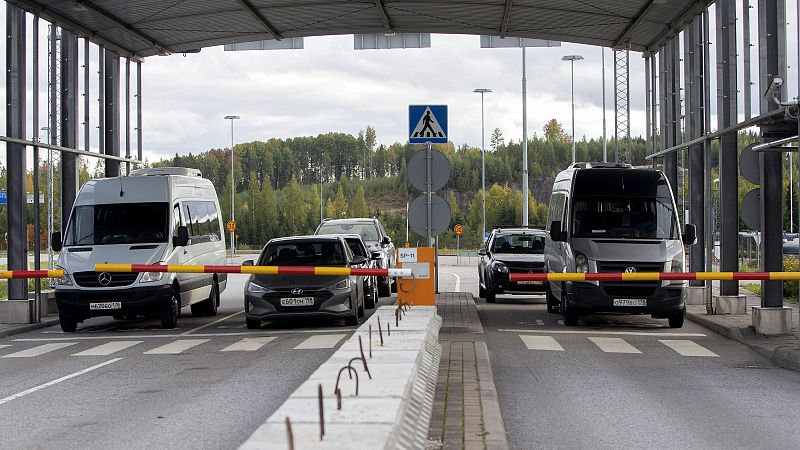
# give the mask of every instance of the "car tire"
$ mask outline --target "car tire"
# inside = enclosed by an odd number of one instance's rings
[[[397,287],[397,282],[396,278],[391,278],[389,282],[390,286],[390,292],[393,293],[397,293],[398,285]]]
[[[479,282],[479,298],[485,298],[486,296],[486,292],[484,288],[480,284],[480,280]]]
[[[365,306],[366,300],[363,296],[358,308],[357,309],[358,313],[358,317],[364,317],[365,315]]]
[[[124,320],[126,319],[126,315],[122,313],[114,313],[116,314],[112,314],[112,318],[115,320],[119,321]]]
[[[370,290],[370,295],[367,297],[365,297],[365,304],[364,306],[369,309],[374,309],[376,306],[378,300],[377,296],[377,292],[375,288],[375,285],[373,284]]]
[[[670,328],[682,328],[685,318],[685,307],[679,311],[674,313],[669,314],[667,317]]]
[[[163,310],[160,317],[161,327],[163,329],[173,329],[177,327],[177,323],[180,307],[180,301],[176,292],[173,292],[168,307]]]
[[[261,327],[261,320],[255,319],[246,318],[246,325],[247,329],[260,329]]]
[[[485,299],[487,303],[495,303],[496,301],[496,293],[493,292],[489,290],[485,290]]]
[[[382,283],[379,279],[378,284],[378,296],[381,297],[390,297],[391,295],[391,290],[390,286],[391,282],[387,284]]]
[[[566,297],[566,292],[562,289],[562,296],[560,309],[563,317],[563,321],[565,326],[578,326],[578,315],[574,309],[570,307],[569,303]]]
[[[558,306],[558,302],[556,298],[552,293],[548,283],[545,287],[545,292],[547,307],[547,313],[558,313],[559,309]]]
[[[63,332],[71,333],[76,331],[77,327],[78,321],[73,318],[64,316],[59,314],[59,320],[60,326]]]

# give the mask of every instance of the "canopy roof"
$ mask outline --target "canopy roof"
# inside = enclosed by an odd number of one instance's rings
[[[435,33],[507,36],[554,40],[644,51],[654,49],[712,1],[706,0],[351,0],[36,0],[7,0],[26,10],[39,13],[41,17],[126,55],[144,56],[197,51],[204,47],[259,40],[328,35],[383,33]]]

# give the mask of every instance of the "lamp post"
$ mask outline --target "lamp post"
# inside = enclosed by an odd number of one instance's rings
[[[485,199],[486,195],[485,186],[485,136],[484,113],[484,94],[493,92],[491,89],[483,88],[477,88],[472,92],[481,94],[481,111],[482,135],[481,158],[482,188],[482,225],[483,239],[485,239],[486,229],[486,218]]]
[[[572,102],[571,100],[572,118],[572,163],[576,162],[575,135],[575,119],[574,96],[574,62],[585,59],[579,55],[567,55],[562,57],[562,61],[570,61],[571,69],[571,94]]]
[[[240,117],[236,115],[228,115],[223,118],[230,121],[231,125],[231,197],[231,220],[235,222],[235,209],[234,205],[235,193],[234,168],[234,120],[240,119]],[[231,256],[235,255],[235,231],[230,231],[231,251]]]

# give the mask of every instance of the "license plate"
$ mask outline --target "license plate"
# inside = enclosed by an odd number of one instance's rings
[[[613,306],[630,307],[647,307],[647,299],[613,299]]]
[[[315,302],[314,301],[314,297],[294,297],[290,298],[281,298],[280,300],[281,306],[313,306]]]
[[[121,302],[106,302],[90,303],[89,306],[90,310],[117,310],[121,309]]]
[[[540,280],[524,280],[522,281],[518,281],[516,282],[520,285],[541,285],[544,283]]]

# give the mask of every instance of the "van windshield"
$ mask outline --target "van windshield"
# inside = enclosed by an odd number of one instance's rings
[[[74,208],[68,229],[64,240],[66,246],[153,243],[167,242],[168,236],[168,203],[127,203],[78,206]]]
[[[670,197],[664,196],[659,196],[654,198],[618,197],[576,197],[573,202],[573,216],[572,237],[644,239],[678,239],[677,225],[673,205]]]

